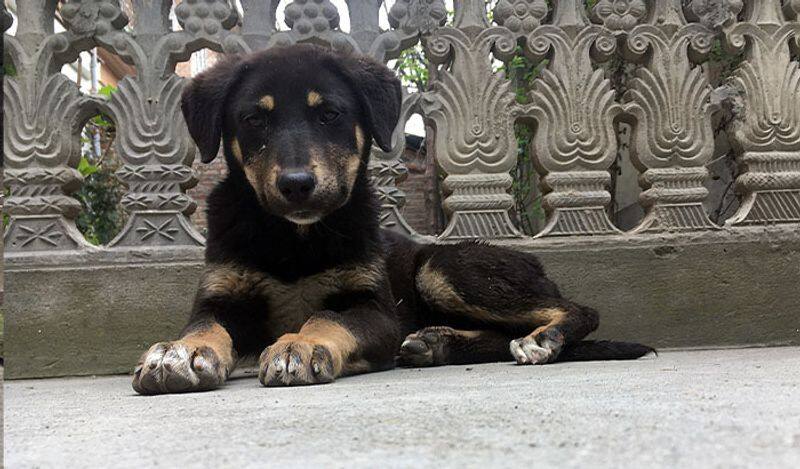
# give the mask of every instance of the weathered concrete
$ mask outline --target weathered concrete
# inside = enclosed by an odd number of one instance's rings
[[[190,263],[115,265],[110,266],[9,272],[7,276],[5,357],[7,378],[120,373],[128,373],[141,353],[157,340],[175,337],[186,323],[202,265],[195,261]]]
[[[577,240],[526,240],[505,244],[536,253],[567,296],[601,311],[601,325],[595,337],[641,341],[660,348],[800,344],[800,234],[786,229],[739,229],[689,235],[649,236],[643,241],[630,236]],[[12,378],[129,372],[139,355],[153,342],[175,337],[188,315],[201,268],[202,251],[197,250],[168,261],[148,260],[101,253],[65,267],[65,259],[52,259],[52,265],[9,265],[6,274],[6,374]]]
[[[4,467],[4,440],[5,442],[4,433],[4,412],[0,412],[0,467]],[[4,380],[3,376],[4,374],[4,370],[3,366],[0,366],[0,408],[4,408]]]
[[[800,344],[800,243],[800,239],[789,242],[772,238],[768,233],[748,240],[732,239],[721,233],[719,237],[702,235],[695,243],[692,237],[661,238],[661,242],[634,245],[557,247],[541,250],[533,243],[521,244],[520,248],[538,254],[551,277],[559,284],[564,295],[578,302],[592,306],[600,312],[601,321],[596,337],[639,341],[658,347],[705,347],[768,344]]]
[[[672,352],[634,362],[570,363],[539,367],[524,367],[505,364],[394,371],[343,379],[331,385],[285,389],[261,387],[253,376],[235,380],[221,390],[202,394],[147,397],[133,395],[128,377],[82,378],[6,382],[6,460],[9,467],[588,467],[705,467],[798,467],[800,463],[800,375],[797,371],[800,348],[763,349]]]

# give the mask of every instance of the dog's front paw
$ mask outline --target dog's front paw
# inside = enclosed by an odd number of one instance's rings
[[[208,346],[196,346],[179,341],[158,343],[154,345],[143,355],[135,369],[132,384],[135,391],[141,394],[155,394],[189,392],[210,390],[219,387],[225,380],[227,376],[227,371],[214,351]]]
[[[552,327],[540,332],[536,331],[528,336],[510,341],[510,352],[518,364],[544,364],[554,361],[558,356],[564,344],[564,337],[556,328]]]
[[[289,386],[328,383],[335,379],[333,356],[327,347],[312,342],[297,335],[291,339],[282,339],[265,349],[259,360],[259,379],[264,386]]]

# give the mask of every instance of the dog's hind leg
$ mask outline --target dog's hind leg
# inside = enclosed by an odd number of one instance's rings
[[[598,327],[598,316],[595,311],[562,298],[555,284],[545,277],[543,270],[534,256],[508,249],[476,243],[425,247],[415,279],[417,293],[430,311],[429,324],[453,326],[452,333],[435,335],[442,338],[448,352],[425,359],[425,348],[419,342],[420,335],[425,336],[425,329],[407,338],[405,351],[401,351],[401,364],[428,361],[430,365],[453,363],[470,363],[513,359],[522,364],[537,364],[555,361],[565,345],[579,341]]]
[[[487,330],[474,331],[470,330],[460,330],[447,326],[430,326],[422,329],[407,336],[402,344],[397,359],[398,366],[415,367],[465,364],[503,361],[510,359],[508,343],[511,337],[499,331]]]

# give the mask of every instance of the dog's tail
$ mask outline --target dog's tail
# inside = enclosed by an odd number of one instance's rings
[[[637,359],[650,353],[657,354],[657,351],[653,348],[642,344],[626,342],[610,341],[597,341],[589,340],[566,344],[556,359],[555,362],[578,361],[615,360],[626,360]]]

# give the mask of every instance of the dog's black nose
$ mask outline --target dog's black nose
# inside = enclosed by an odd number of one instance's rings
[[[293,172],[282,174],[278,179],[277,186],[282,195],[291,203],[300,203],[304,202],[309,198],[315,187],[315,179],[313,174],[306,172]]]

